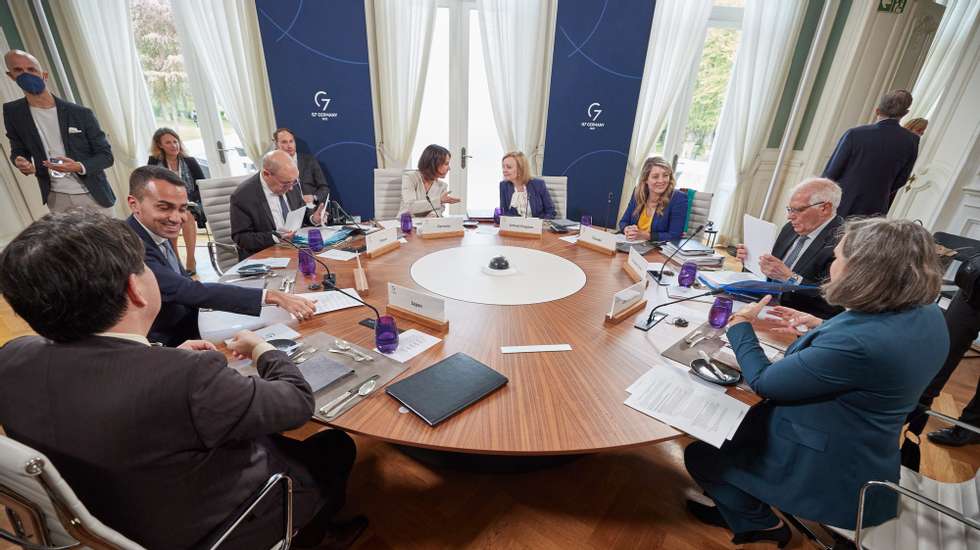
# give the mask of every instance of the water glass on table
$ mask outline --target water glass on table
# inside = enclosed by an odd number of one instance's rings
[[[688,261],[682,265],[678,278],[678,284],[682,287],[691,287],[696,280],[698,268],[696,262]]]
[[[411,233],[413,226],[413,222],[412,218],[411,213],[405,212],[400,215],[400,226],[402,233],[407,234]]]
[[[731,298],[719,296],[715,300],[709,311],[708,320],[711,327],[718,329],[723,328],[729,320],[731,316],[733,308],[733,302]]]
[[[319,229],[314,229],[309,230],[307,238],[308,238],[308,244],[311,250],[315,252],[320,252],[323,248],[323,240],[322,235]]]
[[[580,222],[581,226],[587,226],[591,227],[592,225],[592,216],[587,214],[581,216]]]
[[[494,224],[495,225],[499,226],[500,222],[500,218],[502,214],[502,212],[501,208],[497,207],[494,210],[493,216],[493,220]]]
[[[380,316],[376,324],[375,333],[375,343],[378,350],[383,353],[393,353],[398,347],[399,341],[397,328],[395,320],[392,316]]]
[[[300,249],[298,252],[298,259],[299,269],[302,274],[306,276],[311,276],[315,274],[316,270],[316,264],[311,251],[307,249]]]

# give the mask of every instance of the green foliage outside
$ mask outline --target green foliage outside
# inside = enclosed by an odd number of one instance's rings
[[[690,153],[683,155],[687,158],[704,160],[711,146],[725,97],[738,42],[738,33],[734,30],[713,28],[708,31],[688,119],[685,148],[691,147]]]

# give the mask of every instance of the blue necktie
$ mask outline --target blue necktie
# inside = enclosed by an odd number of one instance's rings
[[[182,274],[181,268],[170,242],[165,240],[159,245],[170,267],[178,274]]]
[[[798,236],[792,248],[784,259],[784,263],[788,268],[792,269],[802,249],[809,237],[810,236],[802,235]]]

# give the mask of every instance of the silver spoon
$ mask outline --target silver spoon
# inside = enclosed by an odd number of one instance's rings
[[[332,418],[339,414],[344,407],[357,396],[364,397],[373,392],[377,384],[376,379],[369,379],[362,384],[358,389],[357,393],[349,396],[332,409],[325,414],[326,418]]]
[[[361,359],[369,361],[373,361],[372,357],[354,348],[347,342],[343,340],[339,339],[335,339],[334,344],[337,348],[341,350],[350,352],[360,357]]]
[[[333,353],[340,354],[348,357],[352,359],[356,362],[361,362],[363,359],[359,356],[347,351],[342,350],[333,348],[330,348],[326,351]]]

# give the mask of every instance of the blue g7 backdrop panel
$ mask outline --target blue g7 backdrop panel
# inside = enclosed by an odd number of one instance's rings
[[[313,154],[320,162],[331,188],[332,196],[352,214],[373,218],[373,170],[376,166],[375,142],[364,7],[364,0],[257,0],[256,5],[277,124],[292,129],[296,135],[298,150]]]
[[[577,219],[583,214],[591,214],[596,225],[612,226],[618,209],[642,77],[655,1],[649,0],[559,0],[557,18],[543,174],[568,177],[568,218]]]

